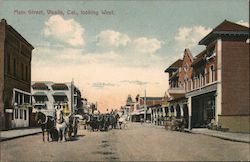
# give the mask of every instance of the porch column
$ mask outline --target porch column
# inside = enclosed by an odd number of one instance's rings
[[[150,108],[151,112],[150,110],[151,116],[151,123],[153,123],[153,108]]]
[[[178,105],[180,105],[181,117],[184,117],[183,104],[182,102],[181,104]]]
[[[174,108],[174,117],[178,116],[177,115],[177,113],[176,109],[177,105],[175,103]]]
[[[189,117],[188,122],[188,129],[191,130],[192,129],[191,125],[192,111],[192,98],[190,97],[188,97],[188,102],[187,107],[188,105],[188,110],[189,114],[188,112],[189,116],[188,119]]]
[[[171,111],[171,107],[173,106],[169,106],[168,110],[169,114],[169,118],[170,117],[172,116]]]
[[[221,84],[222,80],[221,76],[222,70],[222,41],[223,40],[219,39],[217,41],[217,50],[216,48],[217,52],[217,90],[215,100],[215,119],[217,124],[219,124],[219,121],[218,116],[221,115],[222,111],[222,86]]]

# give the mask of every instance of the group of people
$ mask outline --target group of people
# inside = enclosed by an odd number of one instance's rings
[[[119,127],[121,129],[125,127],[126,125],[126,120],[124,116],[121,116],[117,113],[109,113],[105,114],[98,114],[88,115],[86,122],[87,125],[90,126],[91,130],[94,131],[99,131],[97,130],[104,131],[108,131],[110,129],[115,129]]]

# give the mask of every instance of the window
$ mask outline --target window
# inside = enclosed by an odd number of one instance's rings
[[[204,73],[204,77],[205,83],[204,84],[208,83],[207,82],[207,69],[205,67]]]
[[[203,77],[201,73],[200,76],[200,87],[203,86]]]
[[[7,59],[7,73],[10,74],[10,56],[8,54]]]
[[[211,65],[210,67],[209,76],[209,80],[210,84],[212,82],[214,82],[215,78],[214,73],[215,75],[214,70],[214,65]]]
[[[24,93],[24,103],[30,103],[30,96],[29,95],[25,95]]]
[[[24,80],[24,66],[22,62],[21,67],[21,79]]]
[[[24,110],[24,120],[27,120],[27,110]]]
[[[13,121],[14,119],[14,110],[13,108],[12,119]]]
[[[19,93],[15,91],[15,103],[19,104],[17,103],[19,103],[18,99],[18,95]]]
[[[20,119],[23,119],[23,109],[20,109]]]
[[[184,66],[185,67],[183,67],[185,72],[187,72],[188,68],[188,64],[186,62]]]
[[[19,118],[18,117],[18,109],[14,109],[15,115],[15,119]]]
[[[28,66],[26,64],[25,71],[25,80],[28,81]]]
[[[14,73],[13,73],[16,78],[16,65],[17,67],[16,63],[17,65],[16,60],[15,58],[13,64]]]
[[[191,87],[190,87],[192,91],[193,87],[193,79],[190,80],[191,84]]]

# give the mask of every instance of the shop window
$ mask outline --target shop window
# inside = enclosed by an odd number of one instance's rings
[[[27,110],[24,110],[24,120],[27,120]]]
[[[15,119],[18,119],[18,109],[14,109],[15,115]]]
[[[30,96],[28,95],[24,95],[24,103],[30,103]]]
[[[23,119],[23,109],[20,109],[20,119]]]

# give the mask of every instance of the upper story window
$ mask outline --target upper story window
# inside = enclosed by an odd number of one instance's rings
[[[213,47],[209,49],[208,48],[206,60],[209,60],[215,57],[216,56],[215,47]]]
[[[16,73],[17,75],[16,71],[17,63],[15,58],[13,61],[13,65],[14,73],[13,73],[16,78]]]
[[[10,55],[8,53],[7,60],[7,73],[10,74],[10,70],[11,68],[10,65],[11,67],[10,59]]]
[[[14,97],[15,95],[14,101],[17,105],[21,105],[25,103],[28,104],[26,103],[31,103],[31,96],[27,94],[21,93],[23,92],[15,91],[14,92]]]
[[[186,62],[184,66],[185,67],[183,67],[185,72],[187,72],[188,68],[188,64]]]
[[[216,81],[215,80],[215,74],[214,65],[211,65],[209,69],[209,83]]]

